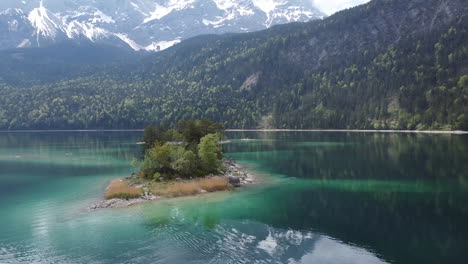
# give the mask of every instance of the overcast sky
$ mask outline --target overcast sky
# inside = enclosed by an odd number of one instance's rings
[[[351,7],[361,4],[369,2],[369,0],[313,0],[314,3],[316,7],[317,7],[322,11],[329,15],[330,15],[340,10]]]

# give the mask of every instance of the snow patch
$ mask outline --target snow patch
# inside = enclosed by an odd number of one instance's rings
[[[24,39],[22,42],[17,45],[17,48],[20,48],[29,47],[31,44],[29,39]]]
[[[234,7],[235,6],[234,1],[228,0],[213,0],[218,8],[219,9],[224,10],[228,10]]]
[[[13,13],[17,13],[15,14],[20,15],[24,14],[23,10],[18,8],[9,8],[5,10],[0,12],[0,15],[13,15]]]
[[[148,13],[143,11],[142,10],[136,3],[132,2],[129,3],[133,6],[134,10],[135,10],[145,16],[148,16]]]
[[[147,51],[160,51],[168,48],[171,47],[176,44],[180,43],[182,41],[179,39],[175,39],[177,40],[168,41],[164,41],[154,42],[144,48]]]
[[[221,27],[225,21],[229,19],[229,15],[228,17],[219,19],[220,20],[214,21],[213,21],[205,19],[202,20],[202,23],[207,26],[211,25],[212,26],[215,28]]]
[[[120,39],[126,43],[133,49],[136,51],[138,51],[144,49],[143,47],[138,44],[134,41],[130,39],[127,35],[120,33],[115,33],[114,35],[118,37]]]
[[[150,16],[144,19],[143,23],[145,23],[149,22],[153,20],[158,20],[162,18],[170,13],[174,10],[182,10],[188,7],[196,1],[197,0],[170,0],[167,4],[167,6],[163,6],[158,4],[155,4],[155,11],[151,12]]]
[[[288,22],[303,20],[304,17],[308,18],[312,18],[315,14],[302,6],[288,6],[288,1],[278,0],[253,0],[253,4],[259,9],[265,13],[268,19],[264,23],[265,27],[270,27],[276,19],[284,19]]]
[[[68,38],[73,38],[82,35],[92,41],[100,37],[107,36],[111,35],[108,31],[102,28],[96,27],[93,24],[89,23],[80,23],[79,21],[75,20],[73,21],[72,21],[67,25],[66,32]]]
[[[357,5],[364,4],[370,1],[371,0],[332,0],[334,1],[326,0],[313,0],[313,4],[318,8],[325,13],[329,15],[331,15],[336,12],[344,9],[352,7]]]
[[[101,22],[106,23],[115,23],[115,21],[112,17],[105,14],[102,11],[98,10],[94,12],[94,18],[90,21],[93,23]]]

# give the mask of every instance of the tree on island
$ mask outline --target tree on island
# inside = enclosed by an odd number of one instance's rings
[[[220,166],[222,157],[221,148],[219,144],[220,138],[218,134],[208,134],[200,139],[200,143],[198,145],[198,155],[200,159],[202,168],[207,172],[216,172]]]
[[[222,125],[211,121],[207,119],[201,120],[188,120],[179,121],[175,129],[169,129],[167,125],[150,126],[146,128],[143,139],[145,143],[142,148],[144,155],[144,159],[141,165],[140,175],[146,179],[159,179],[162,177],[168,179],[180,177],[197,177],[204,176],[211,173],[216,173],[221,170],[223,165],[222,160],[223,156],[219,142],[222,137],[224,130]]]

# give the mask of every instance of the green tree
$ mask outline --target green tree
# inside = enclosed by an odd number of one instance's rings
[[[196,156],[192,151],[188,150],[181,146],[174,146],[171,150],[171,168],[178,173],[186,176],[191,174],[196,169],[197,165]]]
[[[221,148],[218,142],[219,142],[220,138],[218,134],[209,134],[201,138],[200,142],[198,146],[198,153],[201,163],[202,167],[207,173],[216,172],[219,168],[221,164],[220,156],[221,152]]]
[[[147,126],[144,131],[143,142],[145,142],[146,143],[142,145],[142,150],[144,155],[149,149],[151,149],[152,148],[156,141],[157,136],[156,131],[156,129],[152,126]]]
[[[157,145],[152,148],[146,152],[144,160],[142,166],[142,172],[146,178],[152,178],[154,174],[158,172],[166,174],[171,174],[172,170],[171,165],[171,146],[167,144],[163,145]]]

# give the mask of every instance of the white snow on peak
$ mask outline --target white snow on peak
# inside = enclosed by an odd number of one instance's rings
[[[277,18],[282,18],[289,22],[298,21],[302,17],[309,17],[309,18],[313,17],[313,13],[299,6],[287,6],[288,2],[283,0],[252,0],[254,5],[265,13],[267,17],[267,19],[264,24],[266,27],[270,27]]]
[[[235,5],[234,1],[230,0],[213,0],[218,8],[222,10],[227,10],[235,6]]]
[[[110,34],[108,31],[102,28],[96,26],[90,23],[82,23],[76,20],[72,20],[67,26],[66,31],[67,37],[72,39],[73,38],[81,36],[84,36],[90,40],[93,41],[100,37],[105,36],[109,36]]]
[[[29,13],[28,18],[31,24],[36,30],[35,34],[36,34],[38,45],[40,45],[39,41],[39,37],[42,36],[51,38],[55,38],[57,33],[59,30],[64,31],[63,25],[62,25],[60,20],[56,18],[53,14],[50,14],[43,4],[43,1],[41,0],[39,8],[35,8]]]
[[[233,20],[240,16],[250,16],[255,14],[253,10],[249,6],[246,2],[241,2],[229,0],[213,0],[219,10],[225,11],[223,16],[216,16],[217,20],[213,20],[203,19],[202,22],[205,25],[210,25],[216,28],[223,26],[225,21]]]
[[[253,15],[254,11],[249,7],[248,3],[240,1],[224,0],[213,0],[218,8],[219,9],[224,11],[229,15],[227,16],[231,16],[237,12],[240,16],[244,16]],[[232,19],[234,18],[229,18]]]
[[[173,8],[169,7],[167,7],[156,4],[155,9],[150,15],[150,16],[144,19],[143,23],[146,23],[153,20],[160,19],[165,16],[171,12],[172,12]]]
[[[271,11],[275,10],[277,7],[282,5],[286,3],[282,1],[272,0],[252,0],[253,4],[268,15]]]
[[[174,10],[182,10],[188,7],[196,1],[197,0],[169,0],[167,4],[163,5],[155,4],[155,9],[148,17],[144,19],[143,23],[145,23],[149,22],[153,20],[158,20],[169,14]]]

